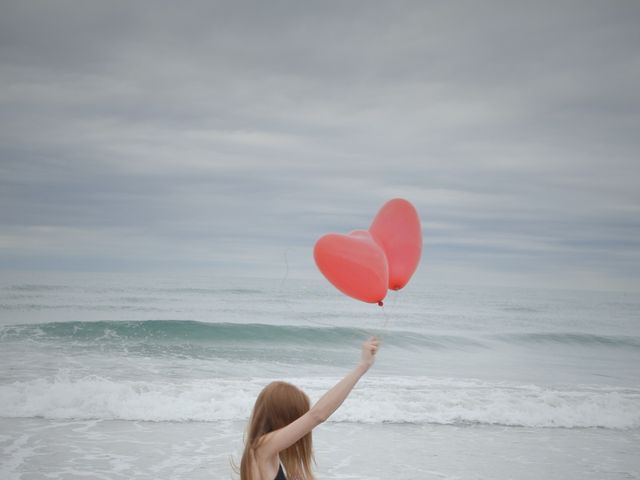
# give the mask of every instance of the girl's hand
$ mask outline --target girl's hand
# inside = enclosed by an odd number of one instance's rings
[[[364,342],[362,346],[361,363],[366,369],[370,368],[373,364],[375,360],[375,355],[378,349],[380,343],[377,337],[373,336]]]

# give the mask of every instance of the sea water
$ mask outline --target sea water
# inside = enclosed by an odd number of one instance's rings
[[[241,457],[244,428],[258,392],[272,380],[286,380],[303,388],[314,402],[357,363],[361,342],[373,333],[383,339],[376,363],[330,420],[314,432],[317,478],[336,479],[508,479],[623,479],[640,477],[640,295],[633,293],[526,289],[510,287],[433,287],[416,280],[400,292],[391,292],[383,308],[346,298],[321,279],[221,279],[214,276],[174,276],[14,274],[2,276],[0,288],[0,478],[213,479],[235,478],[231,464]]]

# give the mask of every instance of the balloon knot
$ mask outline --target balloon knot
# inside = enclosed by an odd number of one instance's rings
[[[376,304],[378,304],[378,306],[382,307],[384,305],[383,301],[380,301]]]

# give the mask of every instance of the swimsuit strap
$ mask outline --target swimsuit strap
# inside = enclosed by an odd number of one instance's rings
[[[280,463],[278,472],[274,480],[286,480],[286,478],[282,465]]]

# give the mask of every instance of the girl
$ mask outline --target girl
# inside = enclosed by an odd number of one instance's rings
[[[362,346],[361,362],[338,383],[323,395],[312,408],[306,394],[293,385],[283,382],[273,382],[265,387],[257,398],[248,428],[245,449],[241,460],[240,471],[241,480],[286,480],[288,475],[289,480],[314,480],[311,470],[312,450],[312,429],[329,418],[345,400],[357,382],[373,364],[379,344],[377,337],[370,337]]]

